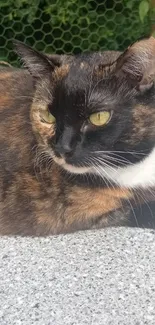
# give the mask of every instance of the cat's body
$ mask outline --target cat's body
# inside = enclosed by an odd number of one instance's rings
[[[0,164],[1,186],[0,192],[1,196],[0,213],[0,234],[45,235],[51,233],[67,232],[81,229],[90,228],[97,223],[97,217],[101,216],[102,212],[107,213],[119,205],[117,198],[126,196],[123,191],[117,190],[100,189],[95,186],[90,189],[90,184],[75,185],[74,181],[66,178],[59,167],[54,162],[49,169],[48,162],[42,161],[45,157],[40,157],[36,139],[32,131],[32,127],[29,115],[34,94],[32,78],[28,72],[23,70],[18,70],[2,69],[0,75],[0,90],[1,94],[0,101],[0,111],[1,131],[0,136],[1,140],[0,159]],[[109,223],[106,217],[105,225]],[[115,197],[111,203],[113,194]]]
[[[150,102],[144,96],[142,101],[134,102],[132,108],[132,122],[134,121],[132,138],[127,137],[128,130],[123,128],[121,121],[117,122],[123,129],[118,133],[123,134],[117,150],[112,158],[110,165],[105,165],[95,173],[90,165],[90,158],[87,153],[87,163],[84,162],[83,153],[80,153],[80,164],[77,159],[71,165],[67,160],[72,159],[70,147],[66,147],[67,142],[73,131],[68,120],[64,136],[61,132],[61,155],[60,157],[60,142],[54,153],[50,152],[49,143],[53,149],[53,143],[57,144],[58,140],[51,140],[62,130],[60,125],[57,132],[53,123],[46,123],[46,117],[42,120],[48,107],[51,111],[51,105],[59,107],[59,103],[51,104],[57,99],[66,105],[64,93],[56,95],[59,88],[55,85],[65,82],[68,88],[72,86],[73,92],[66,95],[71,99],[67,103],[67,109],[72,108],[74,119],[79,107],[83,106],[81,92],[78,92],[79,103],[73,95],[77,85],[81,83],[80,77],[83,73],[82,82],[86,82],[84,78],[85,71],[90,69],[89,80],[91,93],[97,85],[98,81],[92,86],[93,73],[97,79],[101,78],[102,69],[106,80],[113,69],[113,64],[120,54],[112,52],[105,54],[94,54],[88,59],[82,56],[76,59],[63,57],[63,63],[56,66],[52,76],[40,78],[40,74],[46,74],[46,67],[33,77],[32,64],[35,68],[35,62],[30,62],[30,70],[32,76],[24,69],[3,68],[0,72],[0,235],[44,235],[70,232],[78,230],[126,224],[130,225],[129,210],[132,210],[134,224],[138,226],[140,222],[136,223],[136,217],[133,208],[135,201],[142,203],[149,200],[155,183],[155,177],[153,163],[155,155],[153,151],[155,139],[155,132],[152,127],[155,123],[155,100]],[[100,141],[100,136],[95,129],[87,129],[86,122],[80,132],[88,132],[88,145],[90,145],[92,135]],[[123,89],[108,103],[108,90],[105,95],[107,105],[112,105],[114,99],[121,94],[125,97]],[[105,66],[96,71],[93,66],[92,71],[90,68],[93,61],[97,66],[103,62]],[[130,148],[118,159],[118,154],[122,152],[125,143]],[[124,121],[130,124],[131,117],[126,112]],[[144,154],[146,149],[149,162],[145,161],[140,154]],[[70,75],[79,74],[74,85]],[[122,163],[130,160],[133,165],[122,167]],[[86,140],[77,140],[76,134],[77,147]],[[66,118],[72,119],[66,111],[63,124]],[[78,128],[78,122],[75,118],[74,126]],[[106,144],[106,152],[110,135],[110,130]],[[97,102],[98,98],[94,97],[92,102]],[[80,84],[80,89],[84,89],[84,85]],[[80,110],[80,119],[84,118]],[[112,165],[116,157],[116,166]],[[62,115],[57,108],[58,116]],[[147,226],[150,222],[143,222]],[[115,134],[112,138],[120,136]],[[134,150],[129,149],[135,145]],[[141,174],[138,178],[138,170]],[[28,49],[27,55],[31,54]],[[52,84],[50,89],[48,83]],[[85,151],[89,150],[87,145]],[[66,154],[66,161],[63,160]],[[95,143],[92,148],[96,148]],[[95,165],[95,170],[99,167]],[[130,96],[134,95],[135,91]]]

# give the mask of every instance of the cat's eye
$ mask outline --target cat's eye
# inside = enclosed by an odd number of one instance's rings
[[[45,110],[47,111],[44,111],[41,113],[41,117],[44,123],[45,122],[49,124],[51,124],[55,123],[56,119],[55,118],[49,111],[50,110]]]
[[[89,118],[90,121],[93,125],[98,126],[102,126],[106,124],[110,121],[111,117],[111,112],[107,111],[100,111],[102,112],[97,112],[90,115]]]

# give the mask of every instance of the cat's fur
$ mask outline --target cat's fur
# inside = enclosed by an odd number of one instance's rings
[[[155,64],[155,39],[151,37],[135,43],[122,54],[118,52],[109,52],[86,54],[74,56],[49,56],[39,53],[20,43],[16,43],[17,51],[28,69],[2,68],[0,74],[0,220],[0,235],[45,235],[113,225],[131,224],[136,225],[154,226],[154,221],[152,209],[147,207],[152,220],[142,217],[141,209],[137,216],[133,209],[134,205],[154,200],[155,172],[155,90],[154,86]],[[111,121],[104,127],[92,127],[88,122],[89,115],[98,110],[113,110]],[[48,109],[56,118],[56,124],[47,124],[41,119],[42,112]]]

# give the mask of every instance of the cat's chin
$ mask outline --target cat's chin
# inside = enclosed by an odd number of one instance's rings
[[[92,168],[90,167],[79,167],[66,163],[66,162],[64,158],[59,158],[54,155],[53,157],[52,157],[55,162],[56,163],[64,169],[73,174],[85,174],[90,173],[92,172]]]

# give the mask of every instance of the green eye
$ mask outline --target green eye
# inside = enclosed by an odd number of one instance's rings
[[[41,115],[43,122],[45,122],[49,124],[51,124],[55,123],[56,119],[55,118],[49,111],[50,110],[45,110],[47,111],[43,111],[41,114]]]
[[[102,126],[106,124],[110,121],[111,115],[112,114],[108,111],[104,111],[100,112],[94,113],[89,116],[89,119],[92,124],[96,126]]]

